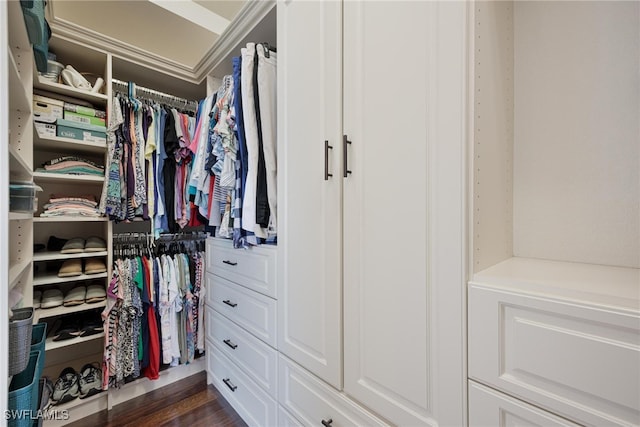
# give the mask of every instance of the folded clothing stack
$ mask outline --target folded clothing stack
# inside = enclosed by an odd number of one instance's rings
[[[43,168],[39,168],[35,171],[37,172],[58,173],[80,175],[89,175],[104,176],[104,167],[89,160],[75,156],[63,156],[51,160],[43,164]]]
[[[73,196],[59,195],[52,195],[48,203],[44,205],[44,212],[39,216],[44,217],[75,216],[94,217],[100,217],[101,215],[97,208],[98,204],[94,195]]]

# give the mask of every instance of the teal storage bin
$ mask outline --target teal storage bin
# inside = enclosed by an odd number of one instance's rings
[[[38,323],[32,326],[31,351],[40,351],[45,352],[45,346],[47,331],[47,323],[43,322]]]
[[[39,359],[42,353],[38,351],[34,351],[30,353],[29,360],[26,369],[19,374],[13,377],[9,386],[8,401],[9,416],[7,422],[8,427],[30,427],[33,423],[33,417],[37,417],[37,412],[39,405],[37,401],[39,392],[38,388],[39,378],[36,377],[39,363]]]

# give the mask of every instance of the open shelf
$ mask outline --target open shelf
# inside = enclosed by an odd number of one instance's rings
[[[8,50],[9,64],[9,104],[11,109],[26,112],[30,112],[31,108],[26,89],[23,84],[20,77],[20,73],[11,50]]]
[[[107,104],[108,97],[106,95],[82,90],[62,84],[49,81],[36,74],[34,74],[33,88],[48,91],[84,100],[96,105],[103,106]]]
[[[546,260],[518,257],[513,257],[473,275],[470,282],[475,285],[479,285],[502,288],[509,291],[518,291],[574,301],[578,300],[591,304],[626,308],[637,312],[640,308],[640,269],[632,268],[607,266],[592,264]]]
[[[96,400],[103,399],[107,399],[107,393],[103,391],[103,392],[97,394],[83,399],[77,398],[69,402],[65,403],[61,405],[51,406],[51,410],[57,411],[68,410],[91,402]],[[55,382],[55,379],[52,380]]]
[[[49,285],[82,281],[104,278],[107,277],[107,272],[103,273],[93,274],[89,275],[85,274],[69,277],[58,277],[56,273],[50,273],[42,275],[38,275],[34,277],[33,284],[34,287],[39,286]]]
[[[35,310],[34,315],[35,318],[34,323],[42,319],[43,319],[81,312],[103,307],[107,306],[106,305],[106,301],[91,304],[85,303],[79,305],[66,307],[64,306],[60,306],[53,308],[44,309],[40,308]]]
[[[33,220],[36,223],[46,223],[69,222],[107,222],[110,220],[106,217],[94,217],[72,216],[62,216],[60,217],[34,217]]]
[[[34,128],[33,140],[34,150],[50,151],[57,152],[65,152],[77,154],[80,153],[104,153],[106,149],[106,143],[85,142],[69,138],[55,137],[43,137],[38,135],[37,129]]]
[[[9,220],[11,221],[24,220],[29,220],[33,218],[33,214],[31,213],[13,212],[9,212]]]
[[[13,288],[13,287],[16,282],[24,273],[31,263],[31,259],[25,259],[15,264],[10,266],[9,271],[9,288]]]
[[[109,255],[107,251],[93,252],[87,252],[68,254],[63,254],[58,251],[48,251],[44,252],[40,252],[34,253],[33,260],[35,262],[62,260],[81,258],[98,257],[105,256]]]
[[[86,175],[76,175],[60,173],[40,172],[33,172],[33,178],[39,182],[66,182],[75,184],[86,183],[104,183],[104,176]]]
[[[19,153],[13,146],[9,145],[10,169],[10,175],[12,179],[26,180],[30,181],[32,176],[32,172],[31,168],[25,161]]]
[[[54,341],[53,338],[46,338],[45,349],[46,351],[53,350],[86,342],[98,339],[103,339],[105,335],[103,331],[102,333],[92,335],[85,337],[76,337],[76,338],[59,341]]]

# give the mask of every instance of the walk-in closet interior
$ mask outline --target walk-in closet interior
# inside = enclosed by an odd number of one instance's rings
[[[390,1],[241,0],[127,1],[9,0],[0,2],[0,135],[5,155],[0,157],[0,407],[9,426],[62,426],[99,413],[111,413],[117,406],[200,372],[248,426],[640,426],[640,2],[631,1]]]

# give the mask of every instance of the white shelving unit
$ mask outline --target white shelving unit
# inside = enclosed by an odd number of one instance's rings
[[[15,221],[28,220],[33,218],[33,214],[29,213],[9,212],[9,221]]]
[[[96,105],[105,107],[108,99],[107,95],[86,91],[62,84],[49,81],[36,74],[34,77],[33,88],[44,90],[51,92],[84,100]]]
[[[81,258],[102,257],[109,255],[107,251],[93,252],[86,252],[71,254],[64,254],[57,251],[46,251],[44,252],[40,252],[34,253],[33,260],[35,262],[62,260]]]
[[[106,278],[109,273],[105,273],[91,274],[83,274],[75,276],[67,277],[58,277],[56,273],[51,273],[40,275],[36,275],[33,280],[33,286],[35,287],[49,285],[54,285],[66,283],[82,281],[99,279]]]
[[[58,217],[34,217],[33,219],[34,223],[55,223],[78,222],[109,222],[109,219],[105,217],[87,217],[62,216]]]
[[[62,306],[51,308],[46,309],[40,308],[41,309],[36,309],[34,313],[35,321],[39,321],[43,319],[47,319],[64,315],[88,311],[93,309],[102,308],[106,306],[106,301],[91,304],[85,303],[79,305],[64,307],[66,306]]]
[[[84,337],[78,337],[66,340],[58,341],[54,341],[53,338],[47,338],[45,345],[46,350],[54,350],[71,346],[82,343],[91,341],[96,340],[104,339],[105,335],[103,331],[102,333],[92,335]]]
[[[49,182],[54,183],[56,182],[73,184],[90,183],[100,183],[104,182],[104,176],[82,175],[76,175],[60,173],[38,172],[34,172],[33,175],[34,180],[45,183]]]
[[[55,137],[40,137],[34,129],[34,137],[33,139],[34,149],[46,151],[56,151],[62,153],[80,153],[102,154],[106,149],[106,143],[98,143],[81,141],[69,138]]]

